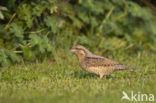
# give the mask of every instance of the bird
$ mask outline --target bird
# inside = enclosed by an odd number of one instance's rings
[[[72,53],[76,55],[79,61],[79,64],[81,68],[87,72],[92,73],[97,75],[101,78],[103,78],[104,75],[109,75],[115,71],[120,70],[137,70],[137,68],[134,68],[127,66],[124,65],[110,59],[106,58],[105,57],[96,55],[91,52],[83,46],[82,45],[78,45],[74,47],[69,51]]]

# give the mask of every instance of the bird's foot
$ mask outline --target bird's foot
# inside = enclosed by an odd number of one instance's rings
[[[100,76],[100,79],[102,79],[104,75],[102,74],[98,75]]]

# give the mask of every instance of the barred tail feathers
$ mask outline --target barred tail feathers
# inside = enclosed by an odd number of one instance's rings
[[[130,70],[135,71],[139,70],[139,69],[127,66],[121,64],[115,67],[117,68],[115,69],[120,70]]]

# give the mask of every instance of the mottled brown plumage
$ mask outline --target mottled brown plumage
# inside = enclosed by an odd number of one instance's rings
[[[125,66],[119,63],[103,57],[102,56],[98,56],[94,54],[93,54],[88,50],[84,47],[80,45],[79,45],[75,47],[70,50],[70,52],[74,53],[78,57],[80,66],[86,71],[90,73],[93,73],[99,75],[101,79],[104,75],[108,75],[117,70],[125,70],[123,69],[135,70],[135,68],[130,68],[132,67]]]

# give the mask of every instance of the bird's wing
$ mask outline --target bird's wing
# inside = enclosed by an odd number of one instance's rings
[[[86,57],[86,60],[85,61],[88,66],[105,66],[105,67],[109,66],[122,65],[119,63],[106,58],[99,56],[95,57],[97,56],[93,56],[91,57]],[[100,58],[99,59],[99,57],[100,57]]]

